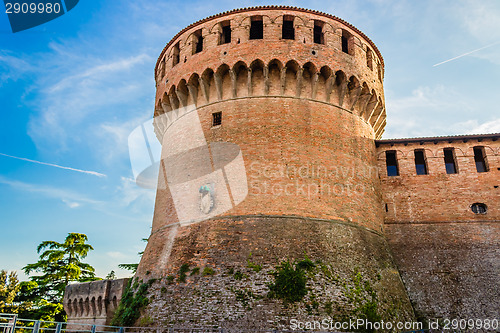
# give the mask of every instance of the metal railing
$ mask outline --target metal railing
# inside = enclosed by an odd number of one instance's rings
[[[206,327],[178,327],[174,326],[170,327],[125,327],[102,325],[81,323],[44,321],[18,318],[16,314],[4,314],[0,313],[0,333],[237,333],[305,333],[305,331],[293,330],[287,330],[265,329],[261,330],[255,329],[228,328]],[[410,332],[423,332],[428,333],[441,331],[423,330]],[[336,333],[331,331],[314,331],[318,333]]]
[[[151,333],[162,333],[157,328],[139,327],[125,327],[102,325],[82,323],[44,321],[40,320],[24,319],[19,318],[14,314],[4,314],[0,313],[0,333],[85,333]]]

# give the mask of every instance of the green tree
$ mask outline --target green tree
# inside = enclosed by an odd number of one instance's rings
[[[23,318],[39,320],[54,321],[66,321],[66,315],[63,308],[62,301],[66,286],[72,281],[84,282],[100,279],[95,277],[95,271],[92,266],[82,261],[93,248],[91,245],[87,244],[88,238],[85,234],[75,233],[69,233],[64,242],[60,243],[55,241],[44,241],[37,248],[37,252],[40,254],[39,259],[36,263],[26,265],[23,269],[26,274],[40,273],[30,277],[30,281],[21,282],[19,291],[14,302],[20,306],[17,313]]]
[[[37,247],[37,251],[40,255],[38,262],[26,265],[23,269],[25,273],[29,275],[35,271],[42,274],[31,277],[31,281],[37,283],[38,287],[31,291],[31,296],[41,298],[52,303],[60,303],[64,294],[65,289],[70,281],[76,281],[83,282],[96,280],[94,267],[82,261],[93,248],[91,245],[87,244],[88,238],[85,234],[75,233],[69,233],[64,242],[60,243],[55,241],[44,241]]]
[[[114,280],[116,279],[116,275],[114,270],[111,270],[105,278],[105,279]]]
[[[19,281],[15,272],[11,272],[9,273],[4,270],[0,270],[0,313],[17,313],[17,306],[14,305],[14,300],[21,287]]]

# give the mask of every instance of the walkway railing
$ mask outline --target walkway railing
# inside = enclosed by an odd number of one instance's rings
[[[135,327],[125,327],[87,324],[83,323],[42,321],[38,320],[22,319],[18,318],[16,314],[4,314],[0,313],[0,333],[114,333],[207,333],[305,333],[304,331],[292,330],[275,330],[271,329],[267,330],[237,329],[205,327]],[[411,332],[418,333],[423,332],[428,333],[439,332],[441,331],[422,330]],[[318,333],[336,333],[331,331],[325,332],[314,331]]]
[[[140,327],[125,327],[101,325],[95,325],[83,323],[73,323],[45,321],[39,320],[23,319],[19,318],[14,314],[4,314],[0,313],[0,333],[81,333],[131,333],[161,333],[161,331],[156,328]]]

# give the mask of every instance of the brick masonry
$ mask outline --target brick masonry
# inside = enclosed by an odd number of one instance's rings
[[[67,329],[78,329],[89,330],[91,325],[104,325],[109,324],[117,308],[123,294],[128,283],[129,279],[119,279],[115,280],[102,280],[68,285],[65,291],[63,302],[65,311],[68,316],[68,322]]]
[[[385,124],[385,113],[383,89],[383,61],[375,45],[360,31],[340,19],[316,12],[285,7],[267,7],[230,12],[197,23],[185,29],[170,42],[161,54],[155,71],[157,86],[154,130],[163,147],[161,168],[152,232],[138,270],[137,278],[158,280],[151,288],[152,301],[142,316],[150,321],[167,325],[210,325],[256,329],[277,328],[288,329],[291,319],[301,320],[330,318],[338,320],[360,316],[373,295],[378,315],[385,320],[411,320],[413,311],[383,235],[384,215],[380,183],[377,172],[375,139],[382,135]],[[185,207],[197,207],[186,194],[181,203],[177,200],[179,183],[170,177],[190,166],[195,175],[204,150],[194,149],[198,153],[179,158],[179,148],[198,140],[197,132],[210,144],[223,142],[233,144],[241,150],[249,193],[243,201],[231,209],[200,223],[185,224],[182,217]],[[305,255],[317,263],[308,280],[309,292],[302,301],[290,306],[268,296],[271,273],[284,260],[301,260]],[[294,16],[295,40],[287,40],[280,38],[284,14]],[[249,30],[252,17],[261,17],[264,24],[264,35],[262,40],[249,40]],[[184,282],[178,280],[181,265],[202,270],[208,267],[214,270],[214,275],[193,274]],[[229,23],[231,27],[231,43],[220,45],[221,25]],[[323,27],[323,44],[313,43],[313,28],[319,22]],[[192,104],[200,125],[183,127],[191,115]],[[200,29],[203,37],[203,51],[193,54]],[[213,126],[213,115],[222,111],[222,125]],[[257,272],[249,268],[249,261],[262,268]],[[359,299],[351,295],[355,288],[361,288]],[[196,181],[196,177],[185,174],[185,181]],[[341,50],[343,34],[348,49]]]
[[[385,140],[378,141],[377,155],[384,203],[387,207],[385,222],[386,235],[411,300],[418,315],[425,318],[495,318],[498,314],[498,304],[500,285],[500,235],[499,231],[500,211],[500,147],[498,134],[449,137]],[[387,176],[385,154],[387,150],[397,151],[400,176]],[[447,175],[444,160],[443,148],[454,148],[457,173]],[[474,147],[484,147],[489,172],[478,172],[475,165]],[[424,149],[428,171],[428,175],[416,175],[414,151]],[[475,203],[484,203],[487,207],[486,214],[475,214],[470,207]]]
[[[360,318],[368,305],[375,303],[376,314],[386,321],[438,318],[487,318],[497,314],[500,269],[499,256],[499,135],[490,135],[380,140],[386,123],[383,83],[384,61],[374,43],[360,31],[341,19],[319,12],[284,6],[270,6],[234,10],[199,21],[182,30],[164,48],[156,64],[155,133],[163,146],[152,231],[136,277],[143,280],[156,279],[150,288],[150,305],[143,311],[141,322],[154,325],[214,326],[257,329],[288,328],[291,319],[308,320]],[[226,162],[236,157],[232,150],[235,146],[247,178],[233,183],[230,192],[232,207],[199,223],[185,218],[184,209],[195,207],[199,217],[198,186],[194,196],[178,179],[195,182],[205,162],[217,169],[213,153],[219,143],[228,150],[219,148],[219,158]],[[273,271],[283,260],[302,260],[306,255],[317,264],[308,275],[308,292],[302,301],[288,306],[281,301],[267,297]],[[473,147],[483,146],[490,171],[478,173],[474,164]],[[454,148],[458,174],[446,174],[442,148]],[[387,176],[386,151],[396,151],[400,176]],[[416,175],[414,150],[424,150],[428,175]],[[295,40],[282,39],[283,17],[294,18]],[[249,39],[251,19],[263,19],[263,39]],[[485,214],[475,214],[471,208],[474,203],[484,203],[488,208]],[[231,42],[222,44],[223,25],[231,28]],[[314,25],[322,26],[322,43],[314,43]],[[216,192],[214,210],[223,207],[222,192]],[[213,113],[222,112],[222,124],[213,127]],[[189,268],[185,283],[179,279],[181,265]],[[249,191],[241,202],[235,197],[246,185]],[[196,126],[180,127],[187,119],[196,119]],[[203,49],[195,53],[199,35],[203,37]],[[179,148],[191,146],[190,154],[180,154]],[[224,180],[228,182],[231,169],[225,169]],[[206,146],[195,145],[201,135]],[[210,274],[200,274],[206,268]]]

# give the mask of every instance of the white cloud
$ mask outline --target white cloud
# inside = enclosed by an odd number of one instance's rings
[[[124,258],[128,257],[124,254],[118,251],[109,251],[111,252],[107,252],[106,255],[110,257],[116,259]]]
[[[151,205],[154,201],[156,192],[155,190],[141,188],[131,179],[122,176],[121,180],[121,184],[118,190],[121,196],[121,204],[132,209],[132,211],[141,212],[145,206],[150,206],[152,209]]]
[[[120,157],[124,160],[129,160],[128,147],[128,137],[133,130],[147,119],[151,112],[148,110],[141,112],[137,112],[137,116],[123,120],[109,121],[101,123],[98,127],[93,130],[92,133],[95,137],[99,139],[100,144],[95,147],[96,150],[101,157],[103,161],[109,165],[116,162],[116,159]]]
[[[29,121],[28,133],[38,148],[46,153],[55,154],[68,151],[79,146],[85,149],[94,146],[102,147],[102,140],[96,139],[95,132],[104,123],[114,121],[118,118],[124,121],[137,117],[137,107],[142,104],[141,110],[145,108],[144,96],[151,96],[151,102],[154,97],[154,79],[150,68],[155,65],[153,57],[142,51],[135,50],[128,54],[101,54],[95,50],[84,52],[82,45],[75,43],[53,44],[50,52],[40,56],[40,72],[35,82],[38,89],[38,94],[32,103],[34,112]],[[109,146],[110,152],[113,147]]]
[[[14,156],[2,153],[0,153],[3,156],[12,158],[29,162],[53,167],[63,169],[77,172],[96,176],[101,177],[105,177],[107,176],[101,173],[89,170],[85,170],[64,166],[63,166],[51,163],[48,163],[40,161],[29,159],[21,157]]]
[[[450,6],[449,11],[455,18],[462,27],[461,31],[457,31],[454,41],[456,45],[454,49],[455,54],[452,56],[456,56],[491,44],[500,42],[500,7],[497,0],[485,0],[480,2],[473,0],[462,0],[455,6]],[[497,44],[489,48],[470,54],[470,56],[490,61],[492,64],[500,65],[500,46]]]
[[[14,56],[9,53],[12,53],[5,50],[0,50],[0,88],[3,83],[12,80],[16,80],[23,76],[26,73],[33,70],[34,68],[29,62],[19,57]]]
[[[406,96],[398,98],[387,97],[386,104],[388,115],[386,131],[383,138],[397,138],[446,135],[451,134],[463,134],[463,129],[462,123],[453,123],[454,120],[459,119],[466,114],[471,112],[473,109],[466,99],[459,95],[454,89],[441,86],[430,87],[426,86],[422,86],[413,90],[410,96]]]
[[[61,200],[70,208],[77,208],[81,206],[79,203],[70,201],[65,199]]]
[[[47,93],[56,93],[64,89],[73,89],[81,84],[87,84],[90,82],[85,79],[96,81],[109,75],[117,75],[116,72],[128,70],[139,64],[142,64],[146,61],[151,60],[151,56],[144,54],[140,54],[128,58],[120,59],[84,69],[81,73],[77,73],[67,77],[65,77],[48,89]]]
[[[55,198],[60,200],[66,204],[71,208],[79,207],[81,203],[94,204],[100,204],[103,202],[96,200],[90,199],[83,195],[76,192],[70,190],[47,186],[46,185],[34,184],[13,180],[0,176],[0,184],[4,184],[9,186],[17,190],[29,192],[34,193],[39,193],[47,197],[51,198]]]
[[[468,130],[466,130],[466,133],[471,134],[497,133],[500,133],[500,118],[480,124],[478,124],[477,120],[467,122],[466,124],[470,126]]]

